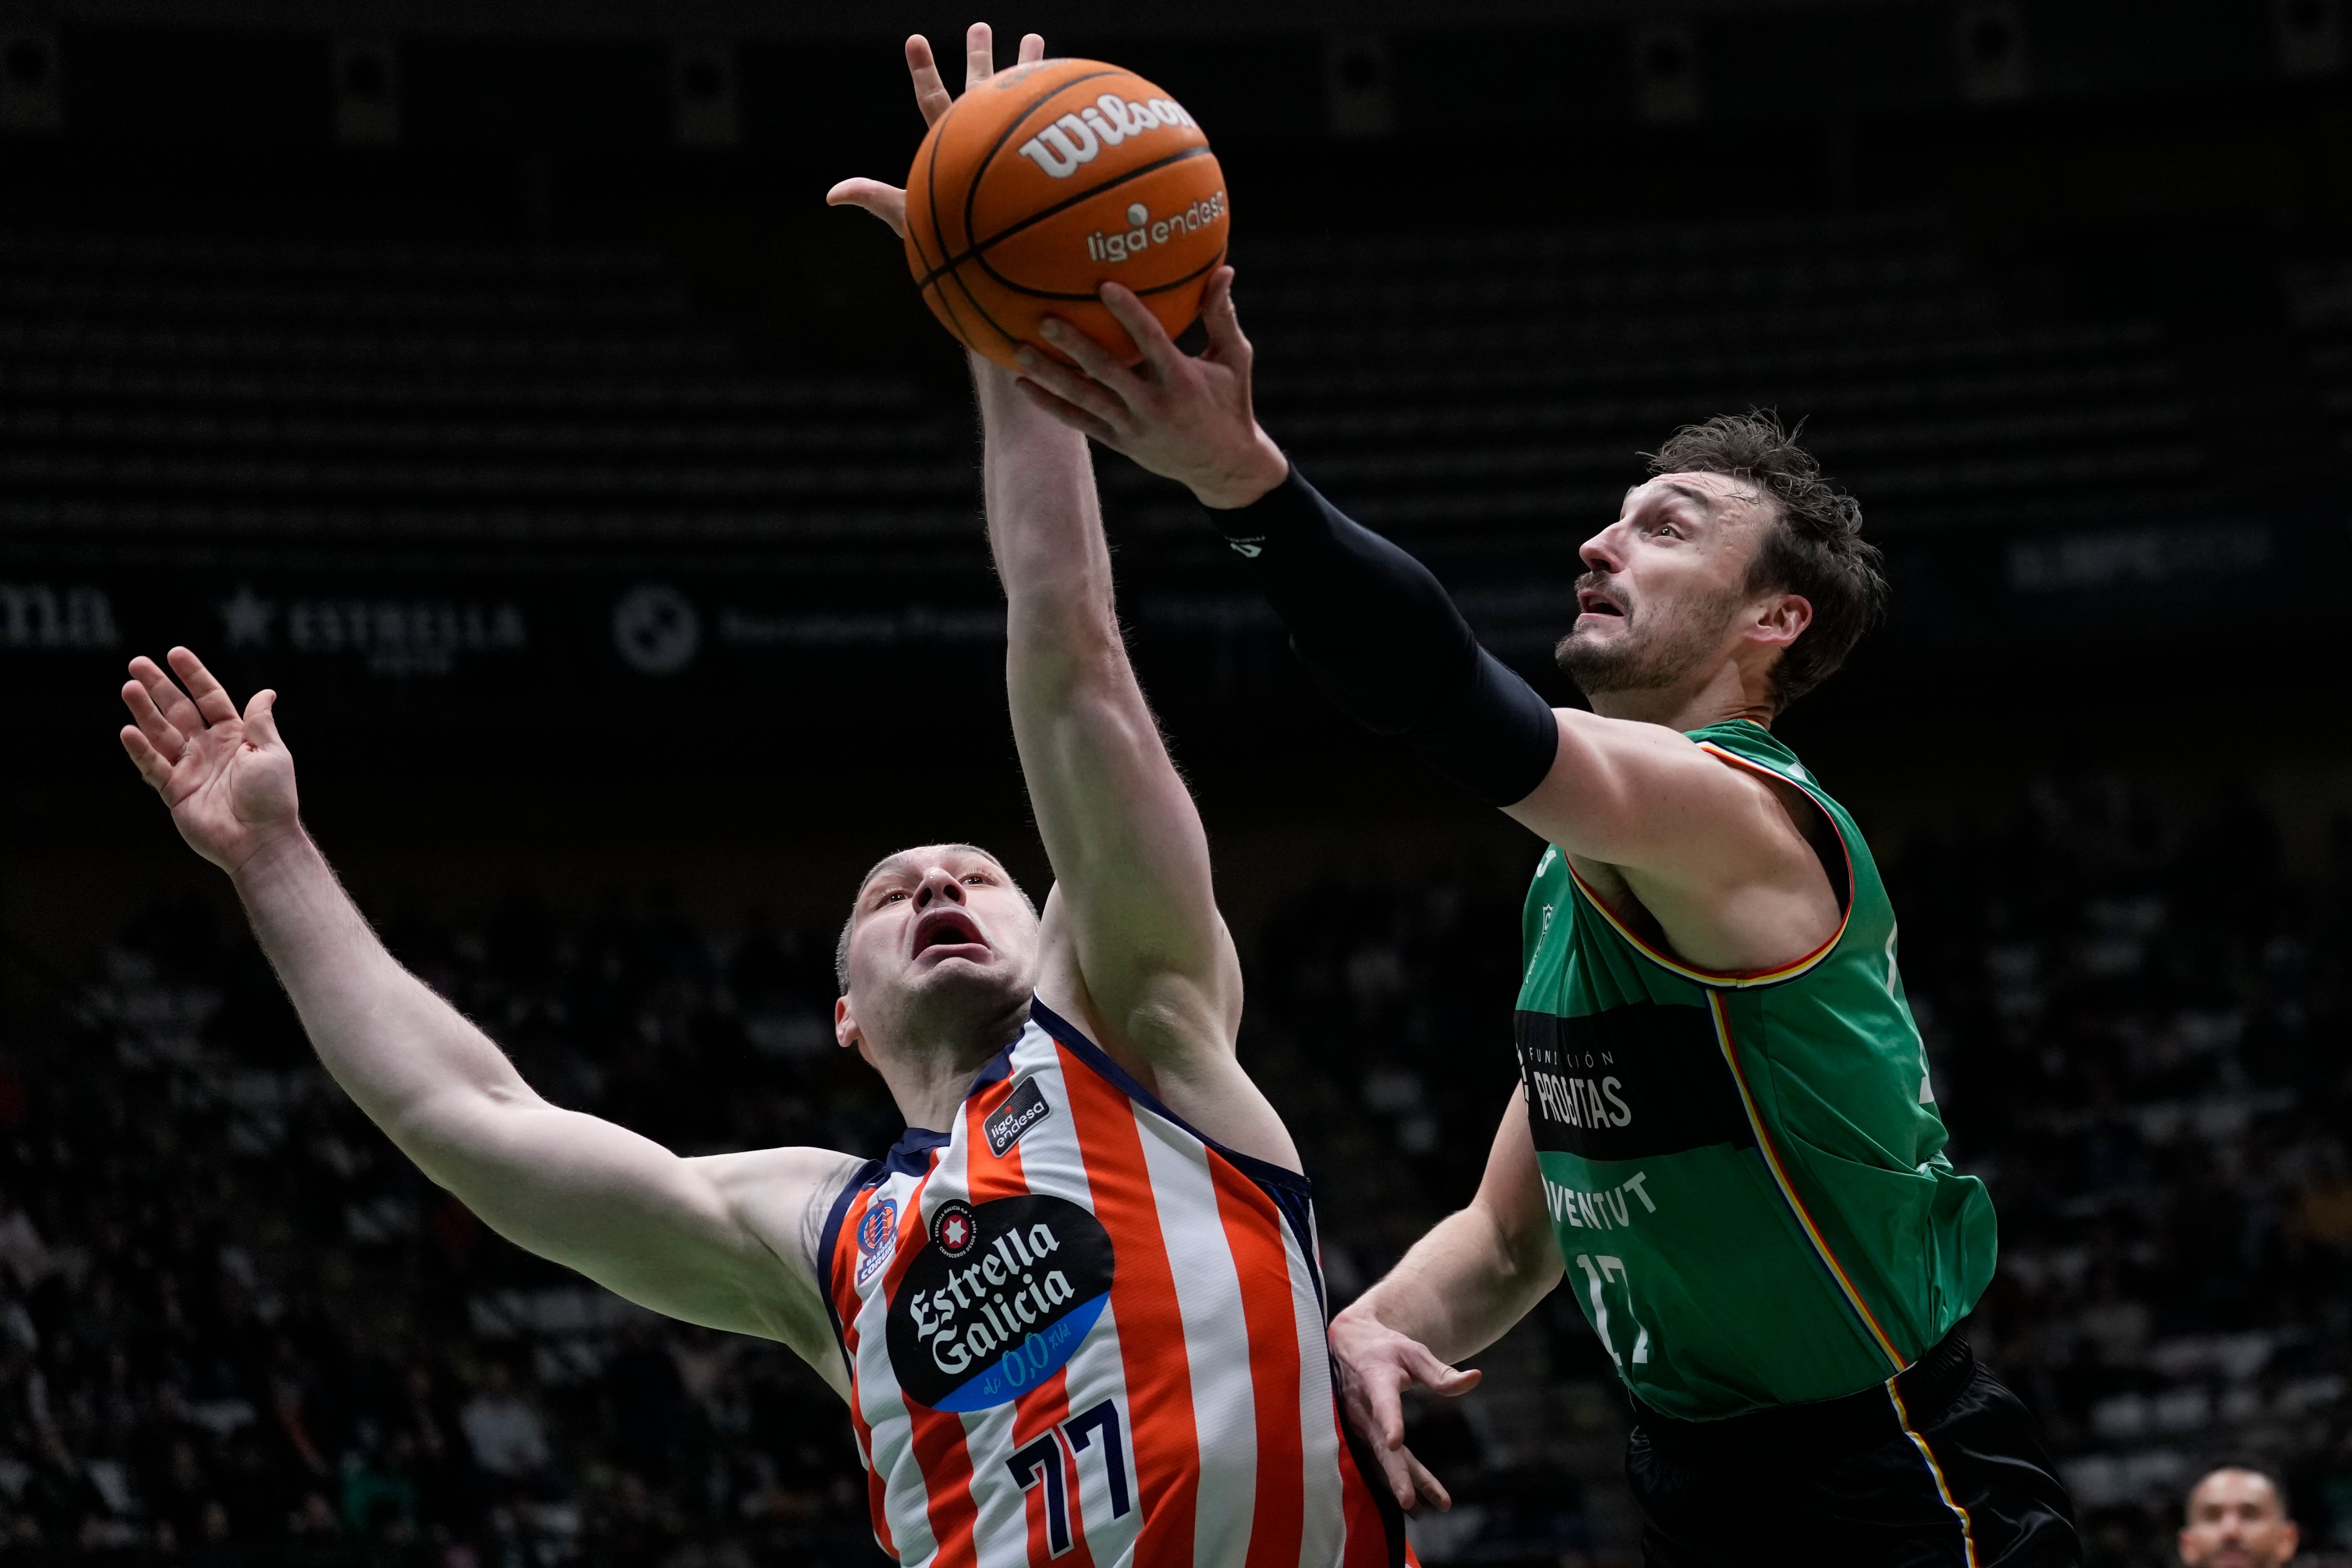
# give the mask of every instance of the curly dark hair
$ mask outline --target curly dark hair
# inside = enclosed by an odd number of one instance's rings
[[[1822,474],[1818,461],[1797,443],[1802,428],[1788,430],[1774,409],[1751,409],[1747,414],[1724,414],[1677,430],[1648,460],[1652,474],[1707,471],[1755,484],[1776,503],[1777,519],[1750,564],[1748,590],[1778,589],[1801,596],[1812,605],[1812,621],[1781,655],[1772,671],[1774,710],[1782,710],[1840,667],[1859,638],[1884,615],[1888,592],[1879,549],[1862,537],[1863,517],[1857,499]]]

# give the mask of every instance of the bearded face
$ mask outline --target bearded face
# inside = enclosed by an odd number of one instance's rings
[[[1576,625],[1555,647],[1555,661],[1590,699],[1613,693],[1672,688],[1722,655],[1725,641],[1748,597],[1745,588],[1685,583],[1674,591],[1637,596],[1621,575],[1592,571],[1578,580],[1580,614]]]

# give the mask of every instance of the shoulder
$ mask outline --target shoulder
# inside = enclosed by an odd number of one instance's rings
[[[836,1188],[867,1164],[853,1155],[810,1146],[784,1146],[695,1157],[687,1162],[724,1190],[756,1190],[771,1184],[797,1186],[831,1182]]]
[[[858,1177],[868,1163],[837,1151],[804,1146],[790,1146],[698,1157],[687,1162],[710,1182],[740,1222],[782,1260],[815,1274],[820,1271],[819,1242],[825,1218],[841,1192]]]
[[[1661,723],[1607,716],[1579,709],[1556,710],[1564,741],[1551,777],[1586,789],[1615,790],[1652,810],[1683,811],[1707,800],[1734,800],[1746,792],[1740,784],[1756,777],[1759,766],[1748,760],[1747,738],[1728,732],[1738,728],[1762,735],[1754,726],[1717,726],[1685,733]]]
[[[746,1248],[760,1255],[743,1280],[746,1296],[760,1333],[791,1346],[845,1400],[852,1393],[840,1356],[825,1294],[825,1262],[821,1254],[824,1228],[834,1203],[869,1166],[869,1163],[835,1151],[807,1147],[783,1147],[694,1158],[688,1162],[712,1185],[733,1218]]]
[[[1780,810],[1764,814],[1770,831],[1778,838],[1784,825],[1788,833],[1810,845],[1815,852],[1834,857],[1837,844],[1847,837],[1839,809],[1820,789],[1817,779],[1778,737],[1752,724],[1737,722],[1690,734],[1702,754],[1719,763],[1757,798],[1769,801]]]

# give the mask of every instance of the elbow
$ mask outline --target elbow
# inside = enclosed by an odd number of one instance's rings
[[[1078,580],[1018,586],[1008,583],[1007,644],[1017,653],[1024,649],[1084,665],[1124,661],[1125,646],[1108,584]]]
[[[383,1106],[373,1117],[387,1136],[438,1185],[455,1187],[443,1173],[478,1163],[502,1146],[515,1124],[510,1119],[547,1104],[532,1090],[519,1082],[509,1084],[450,1086],[411,1096],[395,1105]]]
[[[1530,1242],[1520,1257],[1518,1278],[1531,1298],[1538,1298],[1549,1293],[1565,1273],[1565,1260],[1553,1236],[1548,1231]]]
[[[1108,611],[1087,613],[1074,607],[1067,612],[1040,612],[1033,606],[1016,610],[1008,619],[1007,673],[1015,684],[1082,690],[1089,686],[1130,680],[1125,643]]]
[[[1473,1201],[1490,1234],[1490,1258],[1495,1270],[1510,1291],[1530,1301],[1547,1292],[1564,1270],[1561,1254],[1541,1206],[1521,1213],[1514,1204],[1511,1213],[1499,1210],[1481,1197]]]
[[[1518,1298],[1529,1307],[1550,1292],[1565,1273],[1565,1262],[1557,1239],[1548,1228],[1537,1228],[1531,1233],[1516,1238],[1511,1251],[1512,1280]]]

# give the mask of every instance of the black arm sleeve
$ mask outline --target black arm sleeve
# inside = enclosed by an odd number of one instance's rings
[[[1527,682],[1484,650],[1437,579],[1409,553],[1345,517],[1307,484],[1294,466],[1284,484],[1246,507],[1209,513],[1250,570],[1289,635],[1294,653],[1345,712],[1370,729],[1404,738],[1440,772],[1487,804],[1503,808],[1526,798],[1549,772],[1558,747],[1557,720],[1549,706]]]

